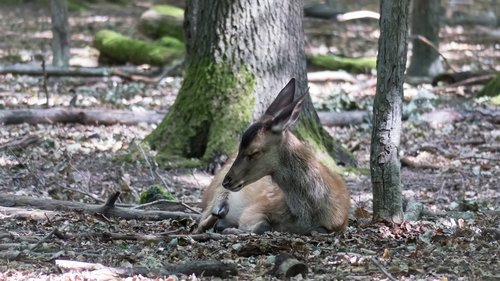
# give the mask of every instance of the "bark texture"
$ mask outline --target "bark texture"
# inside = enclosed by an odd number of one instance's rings
[[[379,46],[377,64],[377,87],[373,110],[373,125],[370,160],[371,177],[373,189],[373,215],[375,221],[387,221],[397,223],[401,222],[403,218],[400,171],[399,151],[401,128],[404,73],[406,64],[407,44],[407,24],[409,0],[381,0],[380,9],[381,13]]]
[[[52,32],[53,36],[52,41],[53,61],[53,65],[56,66],[65,67],[69,66],[70,50],[70,42],[68,16],[67,8],[65,0],[49,0],[50,4],[52,27]]]
[[[440,1],[432,0],[414,0],[412,3],[411,31],[413,37],[412,44],[412,54],[408,71],[408,75],[415,76],[433,76],[442,72],[443,68],[442,64],[439,58],[439,54],[434,48],[414,37],[420,35],[424,37],[430,41],[435,47],[439,48],[440,11]]]
[[[306,60],[303,46],[302,7],[301,1],[293,1],[265,0],[256,2],[249,0],[236,0],[206,1],[190,0],[186,5],[185,29],[187,49],[187,55],[184,81],[176,100],[160,125],[145,139],[159,152],[159,160],[170,159],[174,156],[203,158],[209,160],[220,154],[227,154],[236,149],[237,136],[247,127],[250,122],[259,118],[284,85],[294,76],[297,80],[297,96],[307,91]],[[319,120],[309,99],[301,121],[315,137],[316,142],[321,144],[329,139],[330,151],[334,143],[319,124]]]

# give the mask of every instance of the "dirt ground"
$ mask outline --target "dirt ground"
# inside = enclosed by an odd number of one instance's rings
[[[371,189],[369,171],[370,122],[348,126],[327,128],[338,142],[352,151],[358,163],[358,169],[347,168],[343,175],[350,192],[353,206],[347,231],[341,234],[304,236],[273,232],[263,235],[221,235],[188,236],[197,225],[194,219],[150,221],[138,219],[129,220],[87,215],[82,212],[51,212],[13,213],[11,209],[0,207],[0,280],[221,280],[202,273],[196,275],[170,274],[167,266],[205,260],[225,263],[235,267],[239,273],[228,280],[269,280],[275,278],[268,275],[278,255],[288,252],[309,268],[305,276],[296,276],[294,280],[500,280],[500,255],[500,110],[484,99],[474,97],[482,86],[465,86],[434,88],[428,84],[413,86],[405,83],[405,119],[401,144],[403,194],[407,200],[422,202],[424,209],[421,219],[396,226],[370,223],[371,207]],[[121,192],[117,204],[136,204],[139,193],[156,184],[164,185],[182,203],[176,206],[185,212],[197,211],[201,192],[213,176],[205,171],[181,169],[169,170],[157,169],[153,162],[154,152],[141,150],[139,143],[155,126],[150,124],[99,126],[74,124],[24,125],[0,126],[0,198],[21,195],[102,205],[114,192]],[[71,100],[77,107],[129,110],[133,112],[164,111],[172,104],[182,81],[182,77],[167,77],[155,86],[118,78],[72,78],[49,78],[50,106],[68,106]],[[3,64],[14,62],[40,64],[40,56],[50,61],[50,20],[48,10],[27,0],[23,5],[0,5],[0,56]],[[499,28],[477,26],[457,26],[441,28],[441,50],[452,66],[459,70],[500,70]],[[134,26],[148,1],[122,8],[112,5],[91,6],[89,12],[71,13],[72,41],[72,65],[92,66],[97,65],[97,52],[90,47],[93,33],[105,27],[133,36],[138,36]],[[372,56],[377,53],[378,23],[370,20],[339,23],[306,19],[307,53],[333,53],[351,56]],[[358,110],[371,111],[375,77],[372,73],[351,75],[359,83],[343,82],[311,83],[311,93],[317,109]],[[0,109],[42,108],[45,101],[41,77],[0,75]],[[105,268],[148,268],[127,279]],[[103,265],[70,270],[59,263],[62,259]],[[9,145],[28,136],[34,141],[23,147]],[[159,206],[143,206],[152,210]]]

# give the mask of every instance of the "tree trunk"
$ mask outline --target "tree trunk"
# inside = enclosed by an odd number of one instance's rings
[[[68,12],[67,11],[66,0],[50,0],[50,4],[52,27],[52,32],[53,36],[52,40],[53,62],[52,64],[55,66],[65,67],[69,66],[70,50],[70,46],[69,42],[70,38],[69,33]]]
[[[377,87],[373,110],[373,125],[370,160],[371,177],[373,189],[373,220],[378,221],[387,221],[397,223],[401,222],[403,217],[401,188],[399,151],[401,128],[404,72],[406,63],[407,45],[407,24],[409,0],[381,0],[380,9],[381,13],[379,46],[377,62]]]
[[[158,159],[171,161],[173,156],[201,158],[210,160],[221,154],[226,155],[235,150],[237,138],[250,122],[258,118],[292,76],[297,79],[297,96],[307,91],[307,80],[302,21],[302,1],[263,0],[258,3],[250,0],[196,1],[187,1],[185,25],[187,49],[187,54],[184,80],[176,100],[160,125],[145,139],[159,152]],[[308,100],[301,122],[296,128],[299,136],[315,141],[324,149],[333,150],[333,143],[330,136],[320,126],[317,115],[310,100]]]
[[[413,37],[412,44],[412,55],[410,61],[410,65],[407,74],[411,76],[435,76],[443,71],[443,67],[439,57],[439,53],[432,47],[415,37],[421,35],[422,36],[429,40],[437,48],[439,48],[440,10],[440,1],[432,0],[414,0],[412,3],[412,8],[411,31]]]

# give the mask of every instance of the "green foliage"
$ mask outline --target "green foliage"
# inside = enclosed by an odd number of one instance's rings
[[[93,46],[99,50],[101,55],[111,59],[116,62],[121,63],[130,62],[136,64],[164,65],[173,60],[182,57],[184,54],[184,47],[167,47],[154,43],[133,39],[115,32],[108,30],[101,30],[94,35]]]
[[[357,58],[353,58],[341,57],[333,55],[317,55],[315,56],[309,56],[308,61],[311,65],[319,67],[323,69],[330,70],[345,70],[349,72],[365,72],[368,70],[376,68],[376,57]]]
[[[235,149],[237,136],[244,130],[250,121],[254,102],[253,92],[254,76],[243,66],[238,67],[233,65],[218,63],[208,59],[193,60],[186,67],[185,78],[174,105],[170,109],[162,122],[146,139],[153,148],[159,151],[157,162],[165,166],[168,159],[199,158],[208,161],[220,153],[229,154]]]
[[[143,204],[151,202],[158,200],[163,199],[171,201],[176,201],[177,199],[172,194],[167,191],[160,185],[151,185],[147,190],[143,191],[140,195],[139,204]]]
[[[78,13],[86,11],[89,9],[88,5],[83,2],[84,1],[68,0],[67,3],[67,10],[70,12]]]
[[[496,97],[497,101],[498,100],[498,96],[500,96],[500,72],[495,78],[489,81],[477,95],[479,97],[487,96],[490,97]]]
[[[140,32],[151,38],[160,38],[164,36],[169,36],[174,37],[184,42],[184,29],[183,25],[184,17],[184,10],[175,6],[167,5],[156,5],[142,15],[138,27]]]

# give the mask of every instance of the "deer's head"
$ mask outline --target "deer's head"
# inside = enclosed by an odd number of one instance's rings
[[[295,79],[292,78],[288,84],[284,87],[259,120],[248,127],[246,131],[243,133],[237,156],[232,166],[226,175],[222,184],[224,188],[233,191],[239,191],[245,186],[256,181],[265,176],[270,175],[279,167],[279,151],[280,147],[286,139],[285,134],[289,127],[297,120],[307,93],[304,94],[295,101],[293,101],[295,90]]]

